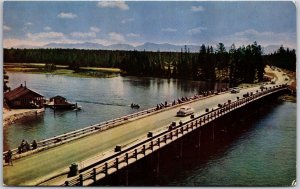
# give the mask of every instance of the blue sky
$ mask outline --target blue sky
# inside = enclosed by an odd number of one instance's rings
[[[178,44],[178,45],[191,44],[197,45],[206,44],[214,46],[221,41],[228,47],[234,42],[237,46],[245,44],[246,45],[256,41],[263,46],[274,45],[283,45],[292,48],[296,48],[296,8],[292,2],[282,1],[264,2],[254,1],[230,2],[172,1],[154,1],[150,2],[140,1],[99,1],[51,1],[40,2],[36,1],[5,1],[3,11],[3,46],[7,48],[24,45],[41,46],[50,43],[76,43],[91,42],[106,45],[124,43],[136,46],[146,42]]]

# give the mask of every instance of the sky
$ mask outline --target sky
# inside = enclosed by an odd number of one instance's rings
[[[178,45],[215,45],[221,42],[228,46],[234,43],[236,46],[252,44],[256,40],[261,46],[280,45],[291,48],[296,48],[296,7],[292,2],[286,1],[229,1],[225,2],[181,1],[70,1],[5,1],[3,9],[3,47],[8,48],[22,46],[41,46],[51,43],[82,43],[87,42],[98,43],[103,45],[120,44],[140,45],[146,42],[159,43],[168,43]]]

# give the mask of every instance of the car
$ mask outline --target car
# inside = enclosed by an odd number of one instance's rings
[[[177,116],[186,116],[194,113],[194,109],[192,107],[188,106],[182,106],[177,113]]]
[[[275,81],[271,81],[271,84],[276,84],[276,82]]]
[[[237,87],[235,87],[231,89],[231,93],[239,93],[240,91],[241,90]]]
[[[264,85],[261,85],[260,88],[262,90],[266,89],[268,88]]]

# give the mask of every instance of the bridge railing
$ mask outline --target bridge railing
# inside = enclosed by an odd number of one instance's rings
[[[92,168],[85,171],[76,177],[65,182],[62,186],[83,186],[85,182],[92,183],[98,181],[97,176],[103,173],[102,178],[108,175],[110,170],[114,172],[121,168],[123,162],[126,164],[122,166],[127,166],[132,158],[134,162],[135,161],[157,150],[161,147],[166,145],[181,137],[195,129],[204,125],[212,121],[217,118],[222,116],[232,111],[256,100],[272,93],[277,92],[286,88],[286,85],[279,85],[258,92],[247,97],[237,99],[236,101],[230,102],[229,101],[223,106],[201,115],[191,120],[180,125],[174,127],[155,136],[151,137],[132,146],[127,148],[120,152],[118,152],[109,157],[94,164]]]
[[[116,126],[121,123],[124,122],[128,121],[130,119],[135,118],[152,113],[158,111],[163,111],[167,109],[168,108],[180,105],[205,98],[215,95],[215,91],[211,91],[205,95],[195,95],[192,97],[188,98],[188,100],[181,103],[177,102],[173,105],[168,104],[168,106],[161,109],[157,109],[156,107],[151,108],[131,114],[123,116],[122,117],[96,124],[80,129],[66,133],[56,136],[43,140],[37,142],[37,149],[32,150],[25,152],[19,153],[17,148],[11,150],[13,156],[13,160],[27,155],[30,154],[47,149],[54,146],[68,142],[71,140],[86,136],[90,134],[92,134],[96,132],[105,130],[112,127]],[[4,159],[7,153],[7,151],[3,153],[3,159]],[[218,91],[221,92],[228,92],[228,90],[221,90],[223,91]]]

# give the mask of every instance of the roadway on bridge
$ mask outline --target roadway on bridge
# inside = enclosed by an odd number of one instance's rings
[[[177,107],[135,120],[130,120],[129,122],[114,128],[101,132],[49,149],[14,161],[14,166],[6,166],[3,168],[4,184],[10,186],[35,185],[49,177],[66,171],[73,162],[81,162],[96,155],[100,156],[104,153],[112,149],[117,145],[120,144],[124,145],[135,141],[139,138],[146,136],[147,132],[165,128],[173,121],[178,121],[183,118],[175,117],[179,107]],[[196,114],[202,113],[207,108],[215,107],[220,103],[224,103],[228,100],[236,100],[237,96],[241,97],[243,93],[259,90],[258,86],[250,88],[242,89],[240,93],[236,94],[226,93],[188,104],[195,109]],[[277,75],[278,79],[276,84],[281,84],[285,82],[281,72],[276,71],[272,71]],[[183,119],[189,119],[188,117]]]

